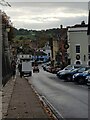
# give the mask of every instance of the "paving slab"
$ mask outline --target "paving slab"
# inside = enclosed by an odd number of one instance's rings
[[[18,119],[21,118],[25,118],[25,119],[26,120],[26,118],[34,118],[42,119],[51,120],[51,119],[48,114],[47,114],[40,101],[38,97],[32,89],[30,84],[28,82],[24,77],[22,78],[18,77],[20,76],[18,74],[16,78],[12,83],[8,83],[12,86],[15,86],[10,88],[12,89],[8,89],[6,94],[5,92],[3,96],[3,111],[6,108],[8,108],[4,114],[3,112],[3,117],[8,119],[9,118],[14,118]],[[5,101],[8,101],[8,106],[7,103]],[[10,100],[10,96],[11,94],[11,99]],[[7,93],[8,93],[11,93],[8,95]],[[8,86],[7,88],[9,88]],[[6,96],[8,97],[5,97]]]
[[[5,118],[6,117],[8,108],[10,101],[12,95],[15,82],[15,79],[12,79],[12,77],[2,89],[2,118]]]

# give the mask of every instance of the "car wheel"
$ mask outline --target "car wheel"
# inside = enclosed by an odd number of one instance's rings
[[[79,78],[78,83],[80,84],[84,84],[84,78]]]

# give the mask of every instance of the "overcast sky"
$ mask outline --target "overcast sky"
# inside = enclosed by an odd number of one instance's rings
[[[6,12],[9,17],[10,15],[10,18],[14,26],[15,27],[19,29],[20,28],[30,29],[35,30],[42,30],[54,28],[59,28],[61,24],[65,27],[71,25],[79,24],[84,20],[87,24],[88,20],[88,1],[84,0],[86,1],[83,0],[83,2],[56,2],[52,0],[51,0],[48,2],[42,2],[41,4],[40,0],[37,1],[39,2],[33,2],[33,3],[28,0],[25,1],[27,1],[28,2],[24,2],[25,0],[19,0],[16,3],[17,0],[14,2],[10,2],[12,1],[10,0],[7,1],[11,4],[11,7],[5,7],[0,6],[2,10]]]

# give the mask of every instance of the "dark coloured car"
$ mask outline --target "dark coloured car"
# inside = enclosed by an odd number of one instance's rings
[[[63,72],[68,72],[76,68],[82,67],[78,65],[69,65],[67,66],[62,70],[59,70],[57,73],[58,78],[59,76],[59,74]]]
[[[61,72],[58,77],[61,79],[64,79],[66,81],[71,81],[72,77],[72,73],[73,74],[78,70],[76,69],[71,69],[73,70],[69,70]]]
[[[43,67],[43,70],[46,70],[46,66],[48,66],[44,64],[42,67]]]
[[[81,73],[90,68],[85,67],[81,67],[79,68],[73,69],[70,71],[60,73],[59,78],[61,78],[65,80],[66,81],[72,81],[73,77],[73,75],[77,73]]]
[[[48,68],[48,72],[55,74],[62,68],[56,66],[55,67],[51,66],[50,66]]]
[[[85,71],[82,73],[78,73],[73,75],[73,81],[79,84],[86,84],[87,82],[86,77],[90,75],[90,67],[89,69]]]
[[[86,76],[85,81],[86,79],[86,83],[89,87],[90,85],[90,74]]]
[[[45,70],[48,72],[51,72],[51,66],[46,66]]]
[[[51,65],[51,63],[49,62],[42,65],[43,70],[47,70],[47,67]]]
[[[57,74],[57,72],[61,70],[61,68],[59,67],[54,67],[52,71],[52,73]]]
[[[39,72],[39,70],[38,66],[34,66],[33,69],[33,73],[38,72]]]

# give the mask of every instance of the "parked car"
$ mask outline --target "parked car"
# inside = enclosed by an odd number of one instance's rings
[[[86,83],[89,87],[90,85],[90,74],[86,76],[85,81],[86,79]]]
[[[73,74],[78,70],[76,69],[72,69],[70,70],[64,71],[59,74],[59,78],[62,79],[64,79],[66,81],[71,81],[72,77],[72,73]]]
[[[61,68],[59,67],[54,67],[53,71],[52,72],[52,73],[57,74],[57,72],[61,70]]]
[[[77,73],[73,75],[73,81],[79,84],[86,84],[87,82],[86,78],[90,73],[90,67],[89,69],[81,73]]]
[[[84,67],[79,67],[81,68],[76,68],[71,70],[71,71],[66,72],[62,72],[59,76],[59,77],[64,79],[66,81],[72,81],[73,77],[73,75],[77,73],[81,73],[90,68]]]
[[[68,72],[76,68],[79,68],[81,66],[79,65],[68,65],[68,66],[64,68],[64,69],[57,72],[57,76],[59,77],[60,73],[64,72]]]
[[[54,66],[48,66],[48,72],[55,74],[62,68],[56,67],[58,66],[52,67]]]
[[[51,66],[46,66],[45,69],[47,72],[51,72]]]
[[[48,66],[50,66],[52,64],[49,62],[42,65],[43,70],[47,70]]]

